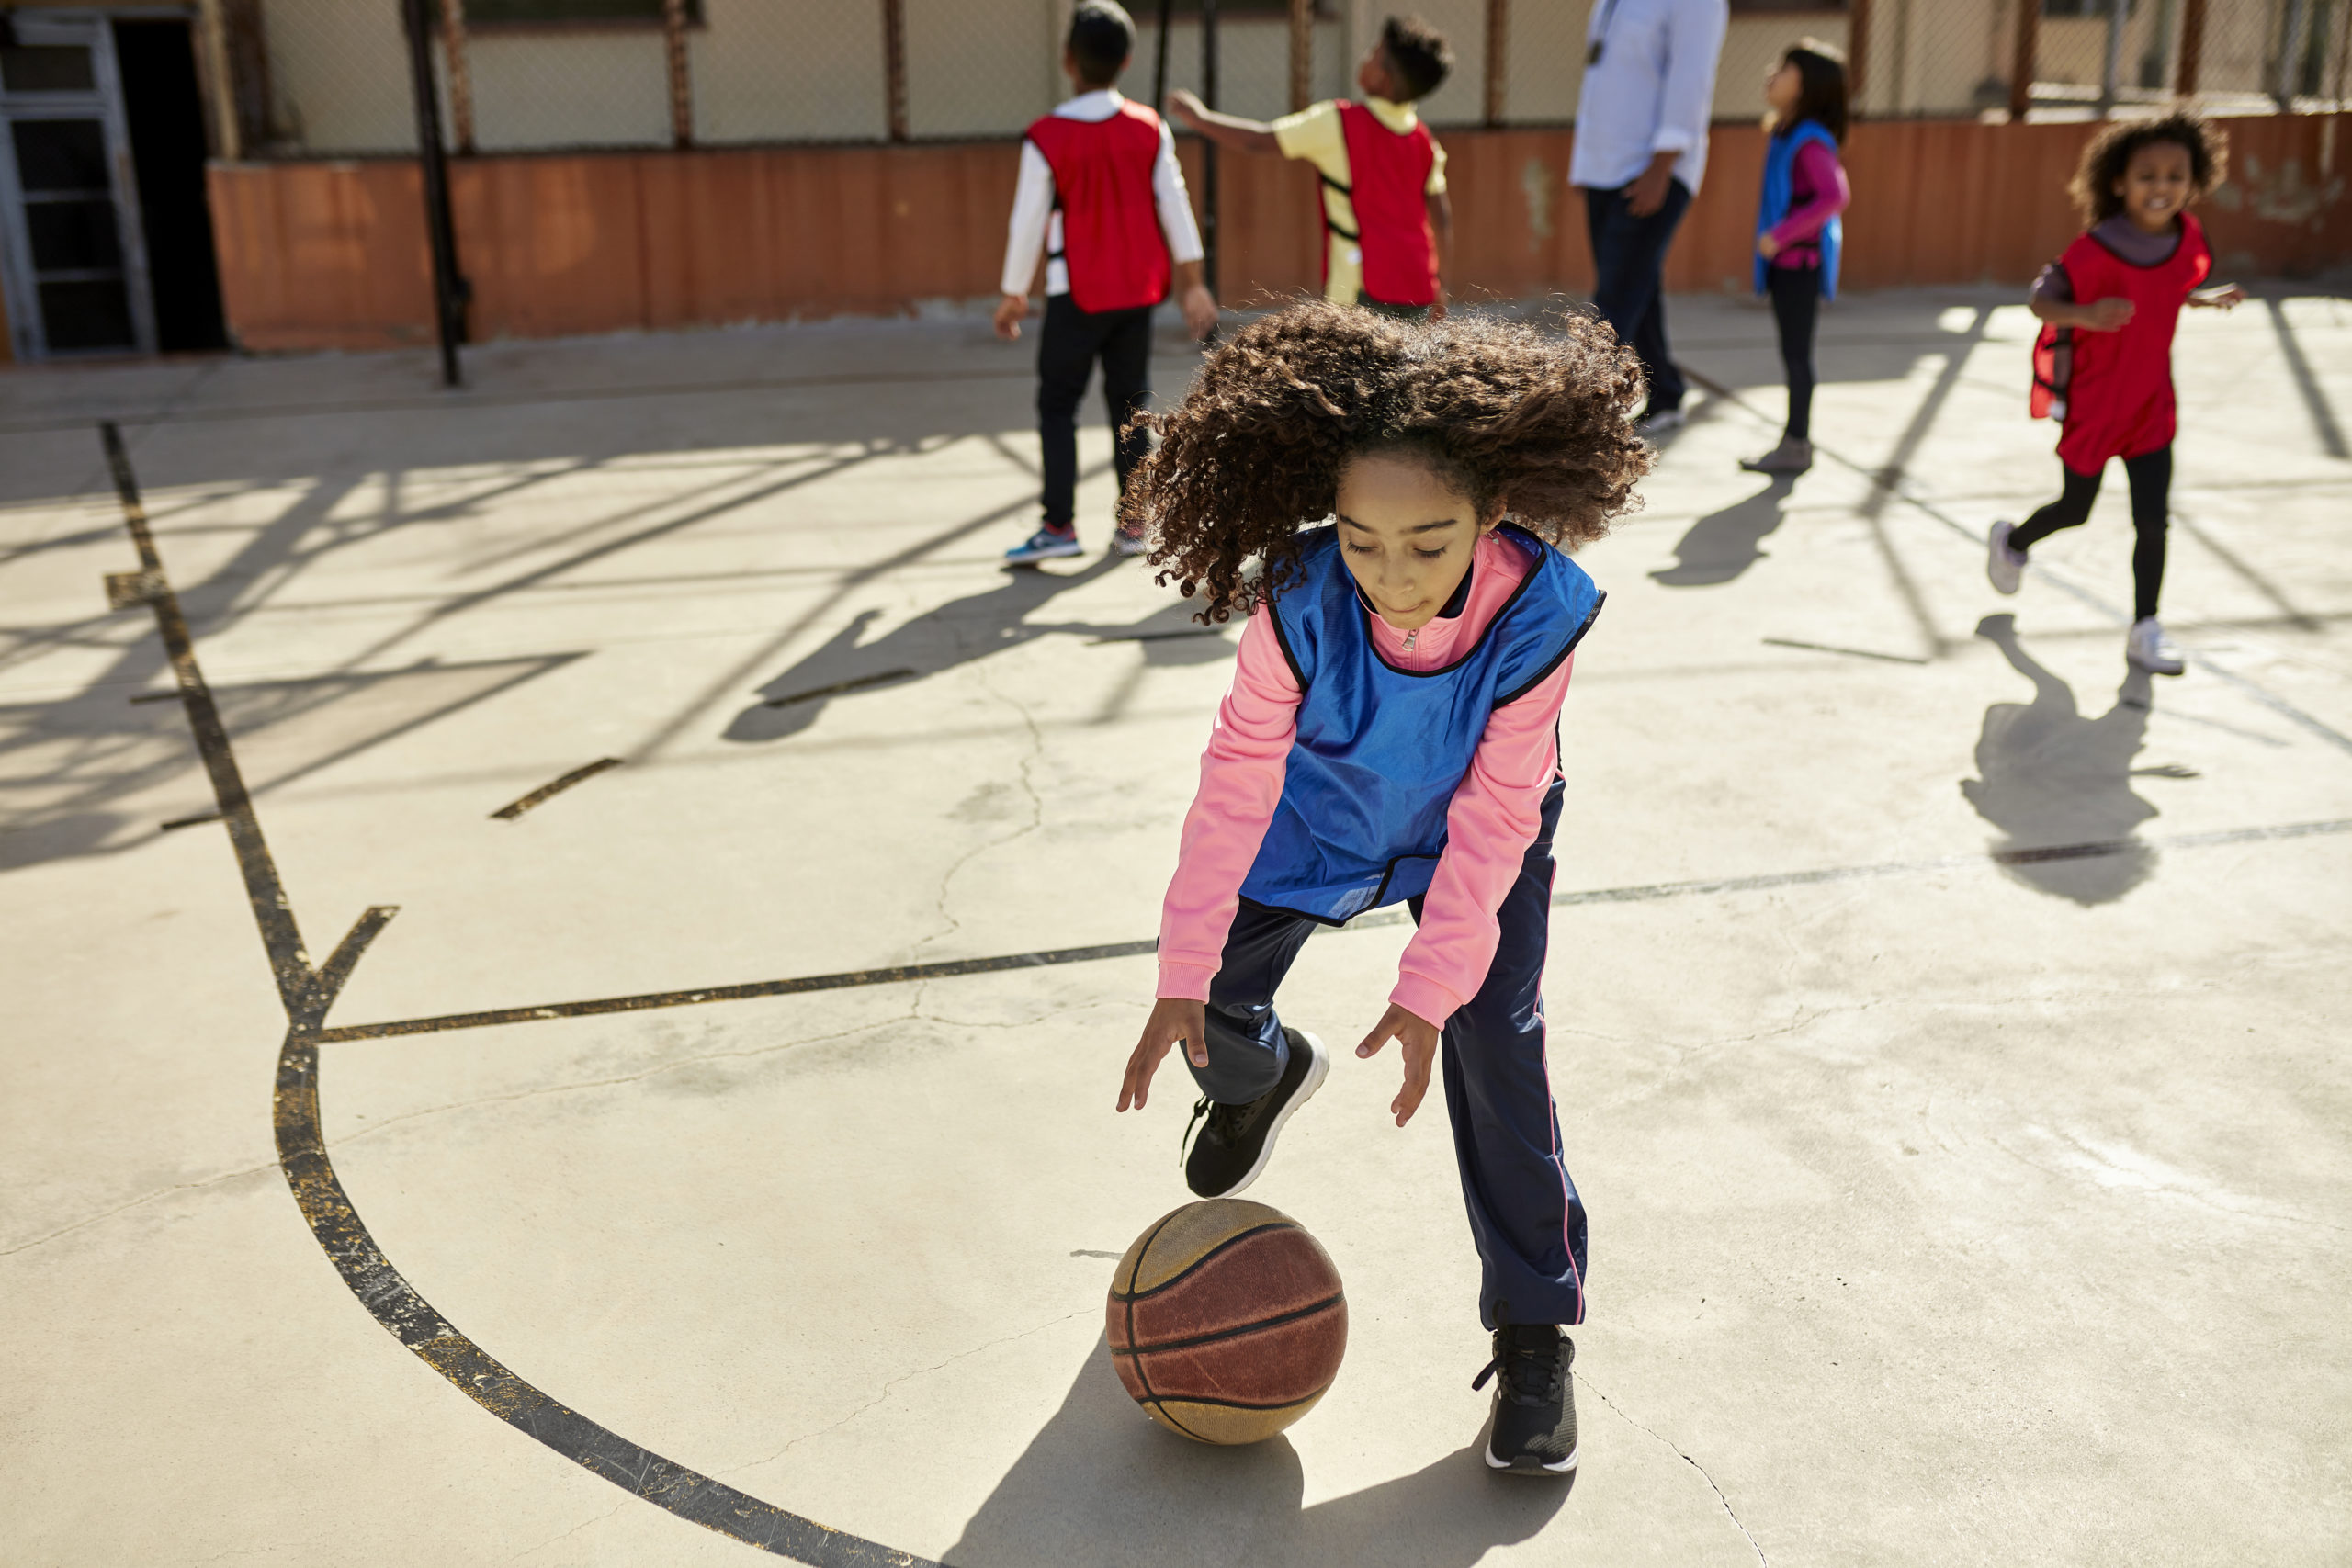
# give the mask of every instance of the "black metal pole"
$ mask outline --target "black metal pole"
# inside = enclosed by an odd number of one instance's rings
[[[459,273],[431,51],[434,31],[430,0],[401,0],[408,39],[433,278],[443,384],[453,389],[463,383],[457,348],[464,335],[465,283]]]
[[[1173,0],[1159,0],[1155,51],[1155,72],[1152,107],[1155,112],[1165,113],[1168,86],[1169,47]]]
[[[1219,293],[1218,243],[1218,147],[1213,140],[1203,139],[1203,216],[1204,280],[1212,296]],[[1202,57],[1202,96],[1205,106],[1214,110],[1218,105],[1217,0],[1199,0]]]

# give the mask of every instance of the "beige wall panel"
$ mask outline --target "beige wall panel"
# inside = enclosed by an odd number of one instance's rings
[[[265,28],[275,117],[294,150],[313,155],[413,151],[416,138],[399,6],[375,0],[278,0],[266,7]]]
[[[917,138],[1016,134],[1062,96],[1057,68],[1061,48],[1057,7],[1047,0],[905,0],[909,131]]]
[[[605,146],[666,146],[670,141],[667,69],[662,37],[657,29],[492,31],[470,35],[469,51],[478,147],[484,152]]]
[[[882,23],[878,4],[815,3],[811,0],[704,0],[707,27],[690,35],[689,49],[697,140],[707,143],[813,140],[880,140],[888,131]]]

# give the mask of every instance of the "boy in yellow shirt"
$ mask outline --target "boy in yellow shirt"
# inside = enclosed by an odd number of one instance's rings
[[[1267,124],[1217,113],[1187,90],[1170,95],[1171,116],[1222,147],[1242,152],[1272,153],[1310,163],[1321,175],[1325,251],[1325,297],[1337,303],[1358,304],[1409,319],[1442,319],[1446,308],[1442,269],[1453,238],[1442,151],[1411,106],[1442,85],[1452,68],[1453,54],[1442,36],[1419,18],[1391,17],[1359,67],[1356,82],[1365,102],[1327,100]]]

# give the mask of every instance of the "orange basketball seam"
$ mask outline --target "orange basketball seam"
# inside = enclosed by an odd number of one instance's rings
[[[1128,1348],[1123,1350],[1114,1348],[1113,1354],[1135,1357],[1150,1352],[1181,1350],[1216,1342],[1299,1321],[1344,1303],[1344,1292],[1308,1306],[1234,1327],[1182,1339],[1140,1345],[1136,1342],[1133,1324],[1134,1302],[1129,1303]]]
[[[1133,1292],[1114,1288],[1113,1296],[1129,1303],[1150,1297],[1171,1288],[1200,1269],[1225,1251],[1253,1236],[1283,1229],[1305,1231],[1295,1221],[1283,1220],[1256,1226],[1226,1238],[1177,1274],[1144,1292]],[[1130,1274],[1128,1281],[1130,1287],[1140,1271],[1149,1246],[1147,1242],[1144,1253],[1138,1255],[1136,1268]]]

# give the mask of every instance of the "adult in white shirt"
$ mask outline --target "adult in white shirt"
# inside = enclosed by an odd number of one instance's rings
[[[1653,434],[1679,426],[1686,382],[1672,362],[1667,336],[1662,282],[1663,261],[1677,227],[1702,182],[1707,152],[1714,78],[1728,23],[1728,0],[1593,0],[1569,180],[1583,190],[1596,271],[1594,304],[1642,362],[1650,391],[1643,426]]]
[[[1004,558],[1014,566],[1080,553],[1075,528],[1076,418],[1097,359],[1102,363],[1120,489],[1148,450],[1148,436],[1130,423],[1148,403],[1152,306],[1172,290],[1194,335],[1204,335],[1216,321],[1216,304],[1202,282],[1203,245],[1169,130],[1152,109],[1125,100],[1114,85],[1129,62],[1135,31],[1126,12],[1111,0],[1083,0],[1073,15],[1062,65],[1077,95],[1034,125],[1024,139],[995,321],[999,336],[1018,338],[1041,252],[1046,256],[1045,321],[1038,350],[1038,410],[1043,481],[1041,527]],[[1132,531],[1120,530],[1112,544],[1122,554],[1140,553],[1144,541]],[[1076,188],[1058,190],[1054,164],[1065,159]]]

